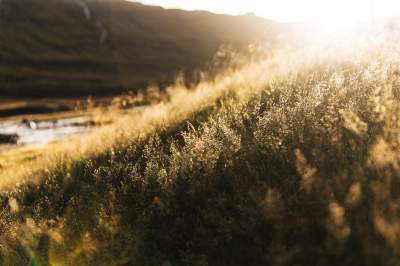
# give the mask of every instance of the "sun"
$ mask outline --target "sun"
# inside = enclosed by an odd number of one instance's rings
[[[369,22],[372,18],[370,7],[365,1],[341,1],[339,0],[334,3],[328,4],[325,6],[319,6],[319,9],[315,10],[311,16],[311,21],[321,33],[328,34],[333,34],[345,32],[351,30],[356,24],[361,23]]]
[[[307,0],[297,1],[281,0],[280,2],[276,1],[258,1],[254,0],[253,2],[254,6],[257,6],[258,14],[261,16],[271,18],[280,22],[306,22],[311,23],[316,30],[324,34],[335,33],[349,30],[358,23],[370,21],[373,17],[374,5],[374,0]],[[249,0],[250,4],[253,1]]]
[[[326,16],[328,17],[318,18],[311,21],[310,22],[312,26],[315,30],[317,34],[326,35],[335,35],[339,34],[346,33],[353,30],[356,26],[357,24],[362,22],[362,20],[354,19],[356,18],[346,17],[339,17],[341,18],[332,17]]]

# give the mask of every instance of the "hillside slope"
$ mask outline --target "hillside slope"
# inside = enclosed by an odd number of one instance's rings
[[[241,69],[228,71],[212,81],[203,81],[190,90],[178,86],[170,91],[170,100],[124,117],[117,113],[115,124],[92,135],[52,146],[48,153],[30,157],[9,170],[0,172],[0,265],[9,265],[245,265],[397,265],[400,258],[400,158],[399,154],[400,140],[400,51],[398,47],[399,33],[390,32],[377,41],[376,37],[314,47],[308,50],[277,50],[275,55]]]
[[[206,12],[191,12],[164,9],[121,0],[2,0],[0,4],[0,94],[6,97],[85,96],[89,94],[101,95],[136,89],[153,82],[160,84],[171,81],[177,72],[184,69],[187,73],[206,64],[223,44],[231,44],[235,47],[240,48],[252,42],[263,40],[267,35],[271,38],[276,27],[274,23],[250,15],[238,16],[217,15]]]

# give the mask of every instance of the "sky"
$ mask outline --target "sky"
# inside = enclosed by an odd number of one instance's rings
[[[177,8],[191,10],[207,10],[218,13],[237,14],[242,14],[252,12],[259,16],[275,20],[281,22],[300,22],[298,21],[340,25],[352,23],[360,21],[370,21],[374,18],[378,18],[394,16],[400,16],[400,0],[195,0],[144,0],[140,2],[147,4],[160,5],[169,8]]]

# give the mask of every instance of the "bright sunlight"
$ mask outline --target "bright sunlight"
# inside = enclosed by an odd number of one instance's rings
[[[269,0],[264,1],[260,0],[217,1],[209,0],[196,1],[174,0],[147,0],[143,3],[160,5],[169,8],[183,8],[189,10],[208,10],[214,12],[233,14],[242,14],[252,12],[259,16],[282,22],[310,22],[318,26],[321,31],[330,32],[340,31],[346,29],[359,22],[370,22],[380,18],[396,16],[400,15],[400,1],[392,0],[314,0],[300,0],[302,1],[288,0],[275,1]]]

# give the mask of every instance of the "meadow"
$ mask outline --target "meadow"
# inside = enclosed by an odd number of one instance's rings
[[[253,56],[234,55],[231,62],[235,67],[226,67],[219,75],[207,78],[189,87],[181,80],[168,88],[162,100],[142,110],[119,115],[108,112],[115,122],[88,136],[59,143],[34,158],[1,171],[0,222],[0,264],[5,265],[362,265],[397,265],[400,258],[400,158],[398,150],[400,143],[400,61],[399,36],[394,30],[378,34],[369,33],[347,41],[341,40],[313,44],[292,46],[251,48]]]

